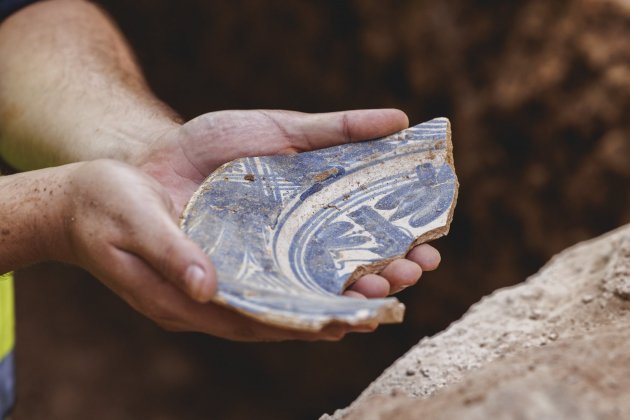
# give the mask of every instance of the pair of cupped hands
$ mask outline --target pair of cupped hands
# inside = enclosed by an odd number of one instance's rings
[[[381,137],[408,127],[408,119],[402,111],[388,109],[312,114],[284,111],[223,111],[204,114],[182,125],[176,125],[156,135],[153,141],[126,163],[110,160],[98,160],[80,164],[73,169],[70,195],[72,199],[66,217],[72,253],[71,262],[86,268],[138,311],[168,330],[201,332],[234,340],[250,341],[305,340],[337,340],[349,332],[373,331],[377,325],[352,326],[333,324],[318,332],[293,331],[263,324],[210,301],[217,288],[217,277],[211,261],[178,227],[180,216],[186,203],[207,175],[224,163],[240,157],[298,153],[341,144]],[[344,294],[357,298],[383,297],[415,284],[423,272],[435,269],[440,261],[440,254],[430,245],[420,245],[409,252],[406,258],[393,261],[379,275],[369,274],[357,280]]]

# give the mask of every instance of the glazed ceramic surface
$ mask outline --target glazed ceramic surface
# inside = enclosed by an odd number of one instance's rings
[[[400,322],[405,308],[394,298],[364,300],[340,296],[349,283],[360,273],[377,271],[385,265],[377,262],[405,255],[412,245],[447,234],[457,194],[457,181],[453,166],[449,121],[441,117],[378,140],[348,144],[296,155],[243,158],[224,165],[207,178],[188,204],[182,220],[182,228],[211,258],[218,270],[219,288],[216,300],[241,312],[270,324],[306,330],[317,330],[333,321],[356,325],[369,322]]]

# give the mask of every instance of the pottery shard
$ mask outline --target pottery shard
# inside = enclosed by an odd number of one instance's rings
[[[356,325],[401,321],[405,307],[394,298],[362,300],[340,296],[347,286],[362,274],[381,271],[389,261],[403,257],[412,246],[447,234],[453,215],[458,187],[453,163],[450,124],[447,119],[439,118],[380,139],[359,143],[353,143],[296,155],[244,158],[225,164],[206,179],[187,205],[181,227],[212,258],[218,273],[219,285],[216,301],[263,322],[283,327],[314,331],[332,322]]]

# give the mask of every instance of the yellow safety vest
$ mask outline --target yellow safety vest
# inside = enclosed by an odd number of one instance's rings
[[[13,280],[12,273],[7,273],[9,274],[0,275],[0,360],[4,358],[13,348],[15,340],[15,334],[13,292]]]
[[[13,277],[12,273],[0,275],[0,419],[4,418],[12,408],[14,402],[15,396],[14,358],[13,351],[15,340],[15,329],[13,291]]]

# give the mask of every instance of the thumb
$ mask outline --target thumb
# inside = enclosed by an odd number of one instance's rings
[[[204,176],[225,162],[242,157],[251,156],[262,156],[314,150],[355,141],[359,141],[382,137],[407,128],[409,123],[407,116],[401,110],[391,109],[370,109],[311,114],[290,111],[272,110],[220,111],[204,114],[186,123],[182,127],[180,143],[187,158],[199,172]],[[207,142],[212,139],[211,145]]]
[[[208,256],[206,256],[199,246],[187,237],[170,218],[164,223],[156,223],[144,234],[142,240],[136,240],[129,250],[143,259],[164,277],[197,302],[204,303],[208,302],[216,293],[217,285],[216,273],[213,265]]]
[[[338,145],[350,142],[361,141],[382,137],[404,129],[409,126],[409,121],[404,112],[396,109],[366,109],[314,114],[302,114],[298,117],[294,113],[293,118],[287,118],[287,126],[293,124],[292,131],[297,134],[292,136],[291,140],[295,148],[301,151],[305,151]]]

